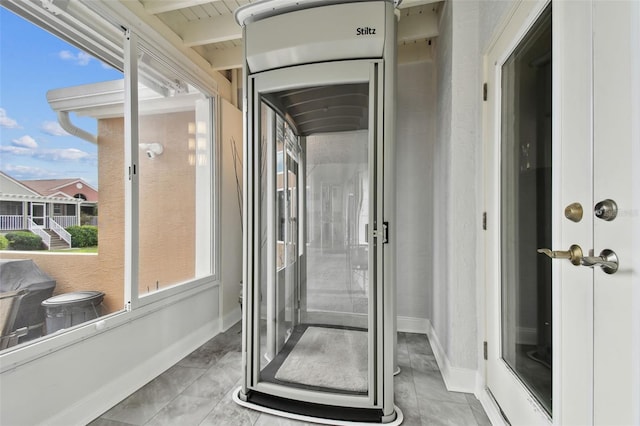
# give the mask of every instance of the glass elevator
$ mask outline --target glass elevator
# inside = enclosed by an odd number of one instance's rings
[[[246,6],[237,11],[236,18],[243,27],[245,46],[245,180],[243,357],[244,381],[234,398],[240,405],[293,418],[327,424],[400,424],[403,416],[393,403],[395,320],[395,288],[393,280],[393,147],[395,116],[395,41],[396,21],[393,2],[381,1],[338,3],[331,1],[265,1]]]

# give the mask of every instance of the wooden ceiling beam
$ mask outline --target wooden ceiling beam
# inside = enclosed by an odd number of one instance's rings
[[[186,23],[181,28],[177,28],[176,32],[182,39],[185,46],[190,47],[216,43],[233,40],[240,40],[242,37],[242,29],[235,21],[233,15],[222,15],[219,16]]]
[[[186,8],[214,2],[221,0],[160,0],[162,1],[154,0],[147,0],[143,2],[144,8],[147,13],[155,15],[156,14],[173,11]]]

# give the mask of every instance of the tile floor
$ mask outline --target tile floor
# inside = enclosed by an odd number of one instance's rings
[[[241,344],[240,323],[227,331],[213,338],[172,367],[90,423],[91,426],[167,425],[194,426],[254,425],[259,426],[302,425],[303,423],[264,414],[238,406],[231,399],[232,392],[238,387],[241,377],[240,361],[241,357]],[[398,333],[398,361],[402,371],[395,379],[395,398],[405,417],[403,425],[411,426],[418,425],[484,426],[491,424],[475,395],[447,391],[426,336],[421,334]]]

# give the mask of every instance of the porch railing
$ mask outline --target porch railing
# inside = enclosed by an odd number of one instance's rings
[[[51,245],[51,236],[46,232],[44,230],[43,226],[41,226],[37,224],[30,218],[28,220],[28,229],[35,234],[41,237],[43,242],[47,247],[47,249],[49,249]]]
[[[49,229],[50,229],[54,232],[64,241],[71,247],[71,234],[64,229],[60,224],[58,224],[54,218],[49,218],[48,223],[49,221]]]
[[[0,231],[19,230],[25,229],[22,215],[0,215]]]
[[[70,226],[80,225],[79,220],[77,216],[53,216],[53,220],[63,228],[66,228]],[[49,225],[52,230],[54,228]]]

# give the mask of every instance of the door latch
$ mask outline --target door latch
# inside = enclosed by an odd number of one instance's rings
[[[381,239],[381,243],[385,244],[388,243],[388,221],[387,223],[386,221],[382,223],[382,227],[379,231],[378,229],[373,230],[373,237],[377,239]]]
[[[610,274],[614,274],[618,269],[618,258],[615,252],[609,249],[605,249],[601,251],[600,256],[587,256],[583,257],[582,261],[582,265],[590,267],[594,266],[599,265],[605,273]]]

